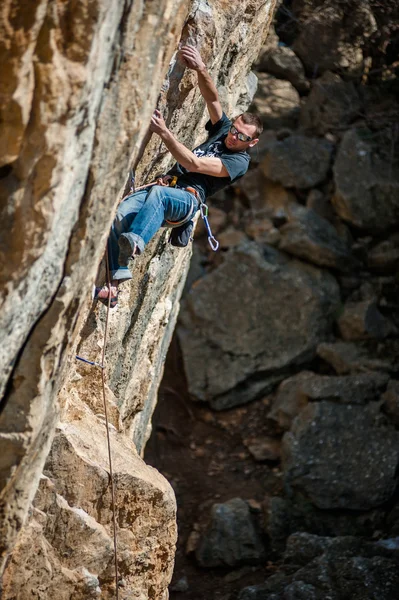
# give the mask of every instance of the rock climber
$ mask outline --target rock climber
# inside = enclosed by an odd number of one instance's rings
[[[118,283],[133,278],[127,264],[130,259],[143,252],[145,246],[163,224],[184,224],[195,215],[201,202],[222,188],[234,182],[245,174],[249,165],[250,157],[247,150],[258,143],[262,127],[261,121],[256,115],[244,113],[230,120],[222,110],[217,90],[197,49],[191,46],[184,46],[179,52],[180,59],[185,66],[197,72],[199,89],[206,103],[210,118],[205,127],[208,133],[208,139],[192,151],[179,142],[167,127],[159,110],[155,110],[151,118],[150,130],[159,136],[177,162],[172,169],[153,186],[129,195],[120,205],[113,223],[108,243],[108,250],[111,284],[110,293],[107,286],[96,288],[95,298],[107,304],[109,292],[111,296],[111,307],[116,306],[118,299]],[[174,183],[173,188],[168,183],[173,179]]]

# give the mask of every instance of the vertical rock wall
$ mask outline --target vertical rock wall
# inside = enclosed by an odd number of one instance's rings
[[[188,144],[198,142],[205,117],[194,74],[185,72],[173,54],[180,39],[198,45],[218,85],[227,111],[241,110],[254,92],[254,78],[247,75],[265,38],[274,5],[273,0],[195,2],[156,0],[140,3],[93,0],[66,4],[50,0],[35,1],[28,12],[19,1],[7,0],[1,10],[0,45],[3,61],[0,102],[1,152],[0,160],[2,297],[1,390],[0,535],[3,567],[13,548],[3,580],[3,598],[31,598],[37,589],[43,598],[113,597],[113,560],[107,454],[99,371],[73,362],[74,351],[93,360],[100,360],[104,334],[105,307],[92,307],[90,293],[118,199],[123,193],[128,168],[142,157],[137,176],[142,179],[171,162],[156,138],[148,145],[147,126],[156,101],[180,140]],[[130,598],[162,598],[171,575],[175,537],[175,499],[169,484],[138,457],[150,431],[150,421],[165,355],[174,326],[190,253],[169,248],[166,232],[160,232],[135,266],[135,279],[122,293],[119,310],[111,314],[107,349],[107,391],[117,491],[120,548],[118,556],[124,595]]]

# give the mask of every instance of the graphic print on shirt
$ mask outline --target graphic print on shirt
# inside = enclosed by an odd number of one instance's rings
[[[223,148],[222,147],[223,143],[222,141],[218,141],[209,145],[209,147],[204,150],[200,148],[195,149],[193,152],[197,157],[217,157],[221,156],[223,152]]]

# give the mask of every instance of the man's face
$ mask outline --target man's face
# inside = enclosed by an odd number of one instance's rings
[[[255,138],[256,127],[253,125],[244,124],[240,116],[239,118],[234,121],[233,126],[238,131],[234,135],[230,130],[225,140],[225,144],[228,149],[232,151],[240,151],[245,150],[250,147],[252,147],[258,143],[258,138]],[[241,141],[237,138],[239,133],[243,134],[252,139],[248,141]]]

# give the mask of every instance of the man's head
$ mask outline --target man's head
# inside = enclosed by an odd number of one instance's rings
[[[228,149],[232,151],[242,151],[252,147],[258,143],[260,135],[263,129],[262,124],[258,116],[250,113],[244,113],[232,119],[232,125],[228,134],[225,140],[225,144]]]

